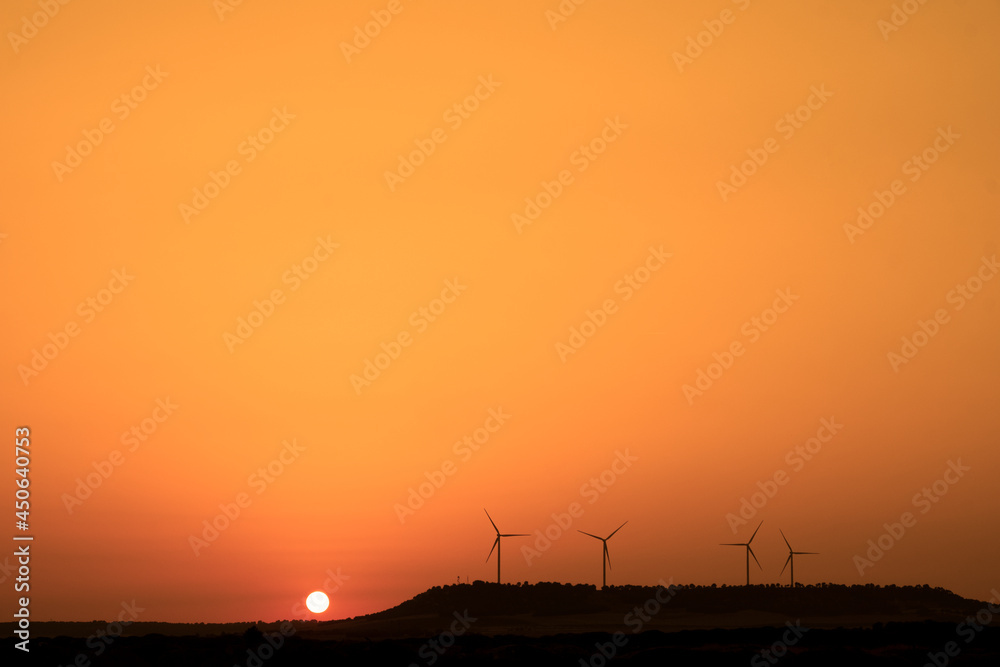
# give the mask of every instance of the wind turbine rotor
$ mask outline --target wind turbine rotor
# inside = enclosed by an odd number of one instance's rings
[[[779,533],[781,533],[782,537],[788,547],[789,551],[792,552],[792,548],[786,537],[785,537],[783,533],[779,528]]]
[[[747,544],[748,545],[752,542],[757,533],[762,525],[763,522],[761,521],[757,528],[750,539]]]
[[[606,538],[604,539],[609,539],[623,527],[629,522],[626,521],[614,531]]]
[[[486,510],[484,508],[484,512],[486,512],[487,516],[494,528],[498,536],[499,536],[499,531],[495,523],[490,516]]]
[[[783,568],[779,574],[779,577],[784,572],[788,565],[792,560],[792,555],[793,557],[794,552],[790,552],[788,557]]]

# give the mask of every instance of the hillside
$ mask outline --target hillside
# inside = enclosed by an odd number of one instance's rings
[[[456,614],[465,614],[476,619],[469,631],[474,634],[517,634],[540,636],[561,633],[631,631],[635,629],[665,631],[777,627],[797,619],[814,627],[870,627],[878,623],[931,621],[957,623],[983,609],[986,603],[963,598],[945,589],[926,586],[822,585],[791,588],[773,585],[745,586],[675,586],[672,595],[663,587],[611,586],[601,590],[592,585],[544,582],[533,584],[499,584],[477,581],[471,584],[436,586],[384,611],[352,618],[329,621],[292,621],[299,637],[330,639],[418,637],[429,635],[448,627]],[[200,636],[239,635],[256,624],[252,622],[193,624],[138,622],[124,629],[123,636]],[[87,637],[108,625],[104,620],[86,622],[33,622],[33,636]],[[276,632],[281,621],[257,624],[263,632]],[[0,632],[10,636],[14,626],[10,623],[0,625]]]
[[[793,617],[808,615],[839,616],[891,616],[910,615],[929,619],[960,618],[981,609],[984,603],[963,598],[945,589],[926,586],[822,585],[791,588],[774,585],[742,586],[675,586],[671,597],[660,587],[628,586],[610,586],[601,590],[592,585],[550,583],[500,585],[476,580],[473,584],[457,584],[434,587],[390,609],[364,617],[370,619],[390,619],[421,615],[447,615],[456,610],[468,610],[474,616],[491,616],[529,613],[538,616],[620,613],[624,614],[652,599],[670,599],[664,606],[674,613],[701,614],[726,614],[744,611],[764,612]]]
[[[986,603],[963,598],[941,588],[820,585],[791,588],[777,586],[723,587],[678,586],[670,590],[660,587],[621,586],[598,590],[594,586],[551,583],[500,585],[480,582],[434,587],[390,609],[370,615],[334,621],[293,621],[276,640],[279,623],[175,624],[135,622],[111,642],[99,661],[108,667],[158,665],[266,664],[270,667],[306,664],[426,664],[475,665],[560,665],[605,664],[605,656],[622,665],[702,664],[711,665],[771,664],[781,650],[786,664],[899,666],[921,664],[951,645],[966,665],[996,665],[1000,652],[1000,625]],[[93,636],[106,625],[103,621],[84,623],[33,623],[33,659],[39,664],[66,664],[98,658]],[[972,631],[967,617],[992,618],[991,626]],[[10,637],[14,626],[8,622],[0,631]]]

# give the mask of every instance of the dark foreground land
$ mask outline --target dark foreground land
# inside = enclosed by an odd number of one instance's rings
[[[377,614],[330,622],[303,621],[226,625],[135,623],[123,629],[120,635],[107,635],[107,623],[33,623],[30,657],[18,663],[85,667],[239,665],[254,667],[289,665],[519,665],[743,665],[884,665],[891,666],[1000,665],[1000,596],[989,603],[965,599],[944,590],[921,587],[828,586],[788,588],[769,586],[733,587],[615,587],[604,590],[560,584],[500,585],[479,583],[436,587],[392,609]],[[4,624],[3,633],[13,645],[12,624]]]

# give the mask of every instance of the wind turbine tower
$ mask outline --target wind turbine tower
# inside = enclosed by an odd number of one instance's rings
[[[496,532],[496,538],[489,554],[486,560],[488,562],[495,548],[497,555],[497,583],[501,583],[500,568],[501,564],[500,557],[500,548],[501,538],[520,536],[530,536],[527,534],[501,534],[495,523],[494,523],[486,510],[484,509],[488,517]]]
[[[785,567],[791,566],[790,573],[791,582],[790,584],[793,589],[795,584],[794,577],[794,555],[818,555],[818,552],[794,552],[783,532],[779,530],[789,550],[788,558],[781,572],[783,574]]]
[[[760,564],[752,550],[751,545],[752,541],[762,525],[762,521],[747,543],[738,543],[720,544],[723,546],[742,546],[746,548],[746,585],[750,586],[750,568],[749,566],[750,558],[752,555],[754,560],[758,566],[762,571]]]
[[[607,541],[625,525],[627,524],[627,520],[606,538],[602,538],[598,536],[582,531],[577,531],[583,534],[599,540],[603,542],[603,547],[602,566],[603,570],[602,583],[602,588],[606,588],[606,572],[610,565],[610,558],[607,543]]]

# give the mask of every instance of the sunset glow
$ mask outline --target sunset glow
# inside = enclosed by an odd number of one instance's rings
[[[37,1],[11,0],[0,9],[7,45],[2,59],[4,159],[0,260],[4,322],[2,425],[31,431],[31,611],[37,621],[111,619],[133,601],[142,621],[211,622],[314,617],[302,606],[308,590],[330,598],[324,620],[380,612],[434,586],[497,579],[496,533],[528,535],[502,539],[502,581],[602,583],[601,539],[609,535],[607,584],[744,584],[747,552],[723,544],[752,542],[751,583],[789,584],[788,551],[795,549],[794,578],[802,584],[929,584],[984,601],[997,586],[1000,338],[1000,133],[1000,4],[991,1],[929,2],[894,19],[894,1],[752,2],[410,2],[67,2],[37,27]]]

